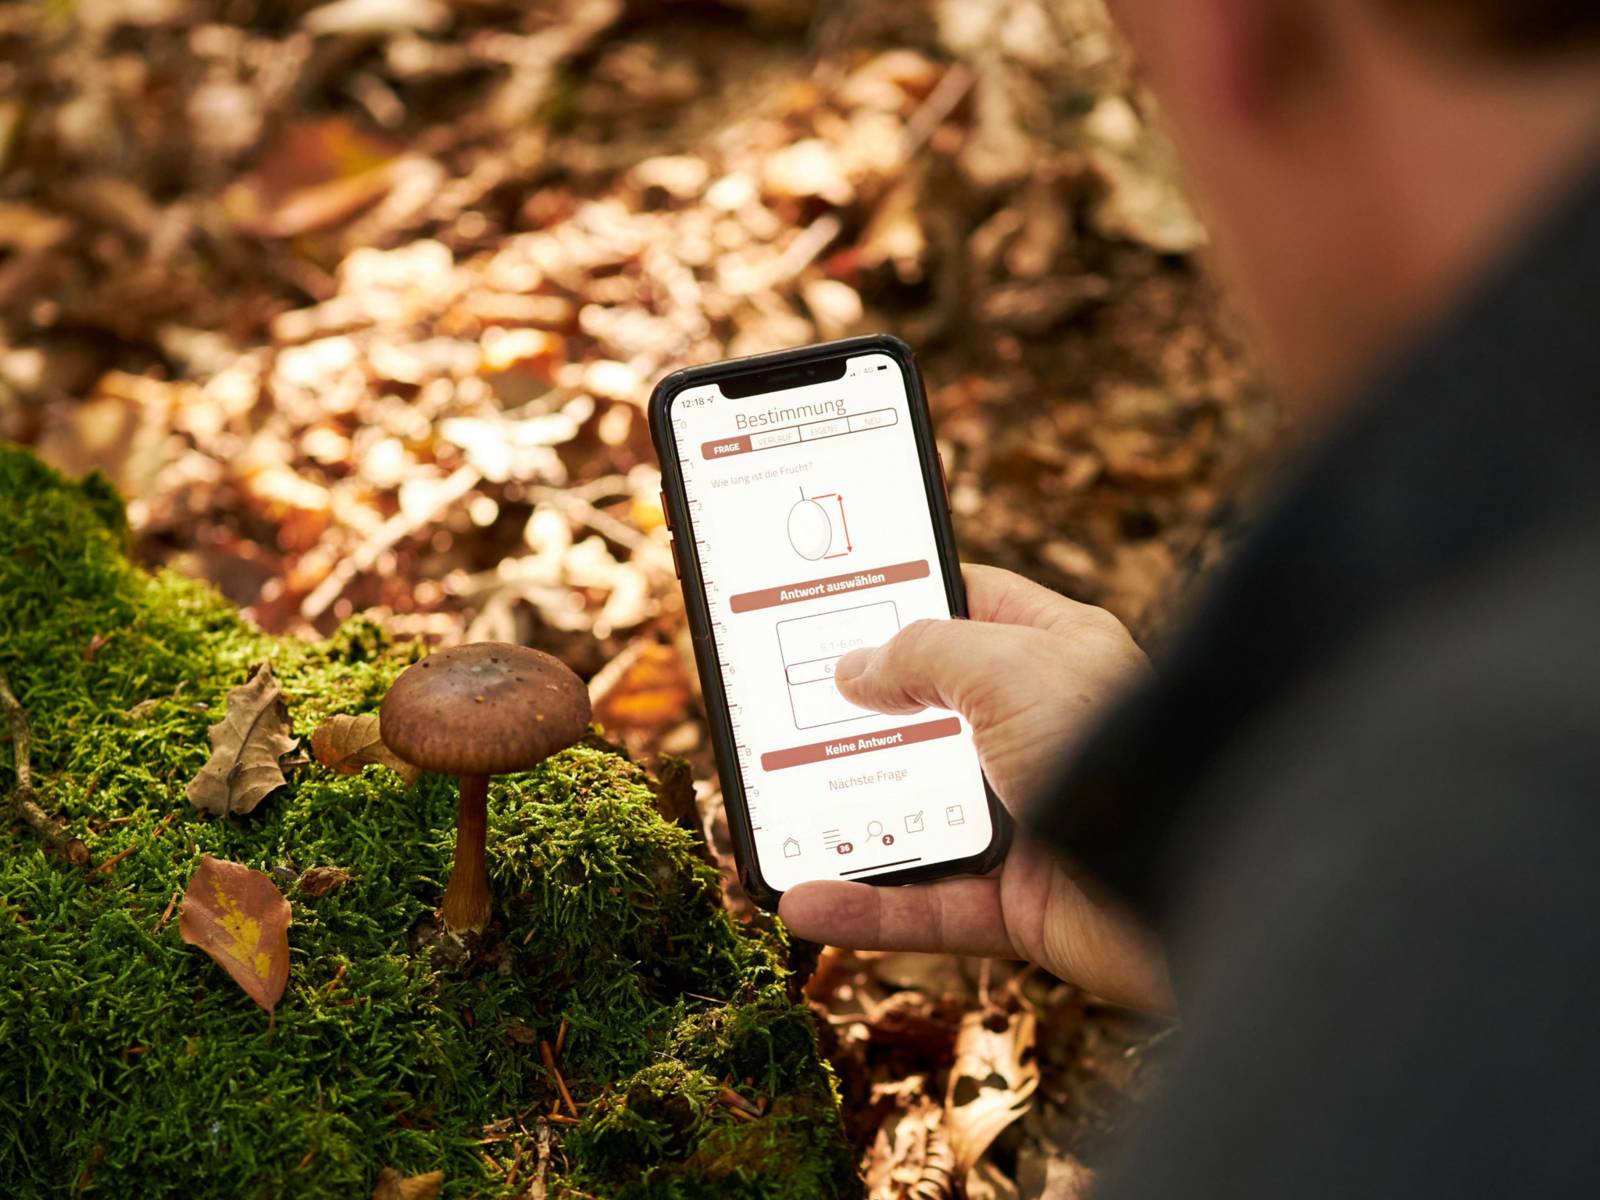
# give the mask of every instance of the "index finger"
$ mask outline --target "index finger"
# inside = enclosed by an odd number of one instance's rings
[[[792,933],[801,938],[847,948],[953,953],[1002,958],[1020,957],[1012,943],[1003,918],[998,878],[959,878],[931,884],[900,887],[877,887],[860,882],[816,881],[799,884],[781,897],[779,914]]]

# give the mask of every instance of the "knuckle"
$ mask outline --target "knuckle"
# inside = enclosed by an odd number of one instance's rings
[[[899,662],[914,661],[923,657],[935,648],[940,622],[925,618],[914,621],[900,630],[890,644],[890,655]]]
[[[1096,608],[1085,614],[1083,625],[1084,633],[1106,652],[1115,653],[1138,653],[1137,646],[1130,632],[1120,619],[1107,610]]]
[[[1084,618],[1090,629],[1108,638],[1122,639],[1130,637],[1122,621],[1110,611],[1104,608],[1094,607],[1087,612]]]

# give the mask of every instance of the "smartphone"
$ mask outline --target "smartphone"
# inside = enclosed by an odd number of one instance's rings
[[[917,619],[965,617],[966,609],[944,481],[922,382],[910,349],[896,338],[871,336],[680,370],[656,386],[648,414],[662,468],[663,494],[741,879],[755,902],[772,911],[784,891],[802,881],[836,878],[895,885],[990,870],[1004,857],[1010,823],[983,777],[970,728],[956,713],[933,711],[890,717],[849,704],[832,680],[836,660],[853,648],[878,646]]]

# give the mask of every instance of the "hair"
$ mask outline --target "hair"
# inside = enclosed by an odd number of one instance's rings
[[[1494,53],[1526,56],[1590,49],[1600,46],[1600,5],[1593,0],[1382,0],[1400,15],[1478,49]]]

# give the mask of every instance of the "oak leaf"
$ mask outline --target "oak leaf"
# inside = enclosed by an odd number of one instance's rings
[[[392,1167],[384,1167],[380,1172],[372,1194],[373,1200],[433,1200],[439,1195],[444,1179],[444,1171],[435,1171],[413,1176],[403,1176]]]
[[[314,730],[311,740],[312,750],[317,761],[342,774],[355,774],[368,765],[380,765],[396,771],[407,786],[414,785],[421,774],[420,769],[400,758],[382,740],[378,714],[349,715],[341,714],[332,717]]]
[[[246,683],[229,692],[225,718],[209,728],[212,755],[187,788],[187,797],[197,809],[221,815],[251,812],[264,797],[287,782],[277,760],[294,748],[297,740],[290,736],[290,724],[284,697],[269,663],[258,666]]]
[[[219,964],[251,998],[271,1014],[284,991],[289,968],[288,929],[292,908],[266,873],[204,855],[188,886],[180,910],[179,932],[183,941],[199,947]]]

